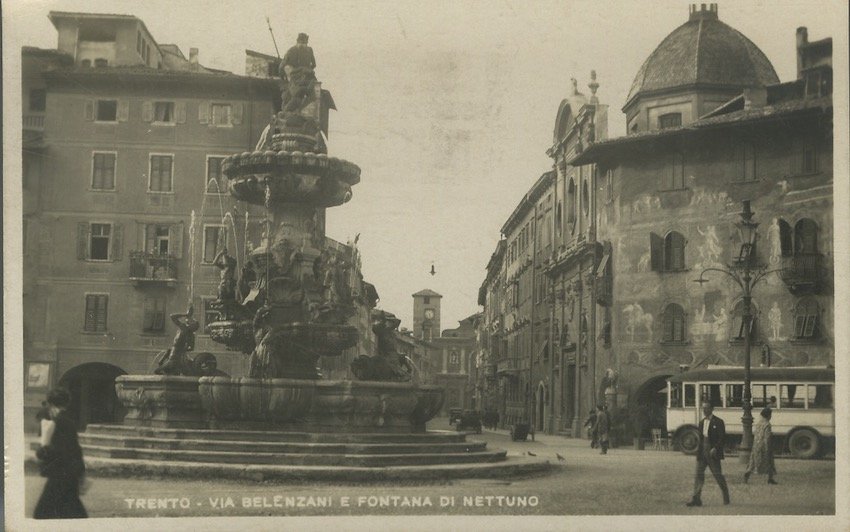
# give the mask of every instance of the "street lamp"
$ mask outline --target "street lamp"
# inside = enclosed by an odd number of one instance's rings
[[[710,281],[704,277],[706,272],[713,271],[725,274],[731,278],[742,290],[742,327],[744,331],[744,384],[742,398],[743,407],[742,426],[743,431],[741,444],[739,448],[741,462],[748,461],[752,446],[753,436],[752,429],[751,362],[750,358],[751,344],[752,311],[751,307],[752,293],[753,288],[769,274],[778,270],[768,271],[764,266],[756,264],[756,257],[755,248],[758,235],[757,231],[758,223],[752,220],[754,213],[751,209],[749,200],[744,200],[739,222],[735,224],[738,230],[741,244],[738,254],[733,260],[733,265],[727,265],[727,269],[715,268],[705,268],[694,282],[702,284]]]

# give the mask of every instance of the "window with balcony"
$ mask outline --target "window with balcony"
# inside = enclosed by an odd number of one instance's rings
[[[150,333],[160,333],[165,331],[165,317],[166,313],[165,308],[166,303],[165,298],[157,297],[146,297],[144,304],[143,327],[143,332]]]
[[[205,192],[211,194],[223,194],[227,192],[225,180],[222,171],[222,164],[225,157],[223,156],[207,156],[207,166]]]
[[[172,173],[173,165],[173,156],[164,154],[152,154],[150,157],[149,192],[163,192],[168,193],[173,191],[173,177]]]
[[[212,264],[220,251],[226,248],[227,239],[224,225],[204,225],[204,238],[203,261],[206,264]]]
[[[796,223],[792,231],[789,224],[779,219],[780,238],[782,250],[782,267],[779,273],[792,293],[798,294],[817,291],[821,285],[823,275],[818,244],[819,230],[817,223],[813,219],[803,218]]]
[[[683,309],[679,304],[671,303],[666,306],[664,310],[662,324],[663,322],[662,342],[667,343],[683,343],[686,337],[685,314]]]
[[[114,122],[118,120],[118,100],[97,100],[96,103],[95,119],[100,122]]]
[[[107,320],[108,294],[86,294],[85,299],[84,332],[107,332]]]
[[[111,191],[115,189],[115,176],[117,152],[94,152],[93,155],[92,169],[91,190]]]

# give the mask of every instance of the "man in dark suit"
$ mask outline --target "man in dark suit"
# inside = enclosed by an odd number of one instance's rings
[[[704,419],[701,420],[699,425],[700,439],[697,455],[696,475],[692,500],[685,505],[690,506],[702,506],[701,493],[704,484],[706,466],[710,469],[722,492],[724,505],[730,503],[728,486],[722,473],[721,462],[724,458],[723,450],[725,439],[725,425],[723,420],[713,415],[713,407],[706,403],[703,407]]]

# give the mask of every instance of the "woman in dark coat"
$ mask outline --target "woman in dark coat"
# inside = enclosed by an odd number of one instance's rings
[[[41,475],[47,478],[43,491],[35,508],[33,517],[37,519],[87,518],[87,513],[79,498],[79,488],[84,476],[85,470],[81,449],[78,440],[75,423],[65,411],[70,402],[70,394],[64,389],[55,389],[48,393],[47,402],[51,412],[51,423],[47,424],[43,440],[47,443],[38,449],[37,454]]]

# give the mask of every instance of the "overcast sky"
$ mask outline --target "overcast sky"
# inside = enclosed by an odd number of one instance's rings
[[[282,53],[293,43],[298,32],[308,33],[318,61],[317,76],[332,93],[339,110],[331,115],[329,152],[360,165],[363,176],[349,204],[328,210],[328,236],[344,241],[359,232],[364,274],[377,287],[383,308],[396,314],[411,328],[412,293],[427,287],[443,294],[443,328],[454,327],[457,321],[477,311],[477,295],[487,261],[499,238],[499,229],[527,189],[552,164],[544,153],[551,144],[556,109],[576,78],[585,94],[591,68],[597,70],[601,103],[610,105],[609,130],[612,136],[624,134],[623,104],[637,69],[663,38],[688,19],[688,2],[509,1],[312,1],[240,2],[81,0],[4,2],[4,41],[48,48],[56,47],[56,33],[46,16],[50,10],[132,14],[142,19],[159,43],[177,43],[187,56],[189,47],[199,47],[201,64],[244,74],[244,49],[275,54],[264,17],[269,17]],[[769,57],[782,81],[795,77],[795,28],[806,25],[813,40],[846,32],[846,6],[842,0],[824,0],[818,5],[810,1],[719,2],[719,18],[746,35]],[[428,274],[433,261],[437,275]]]

